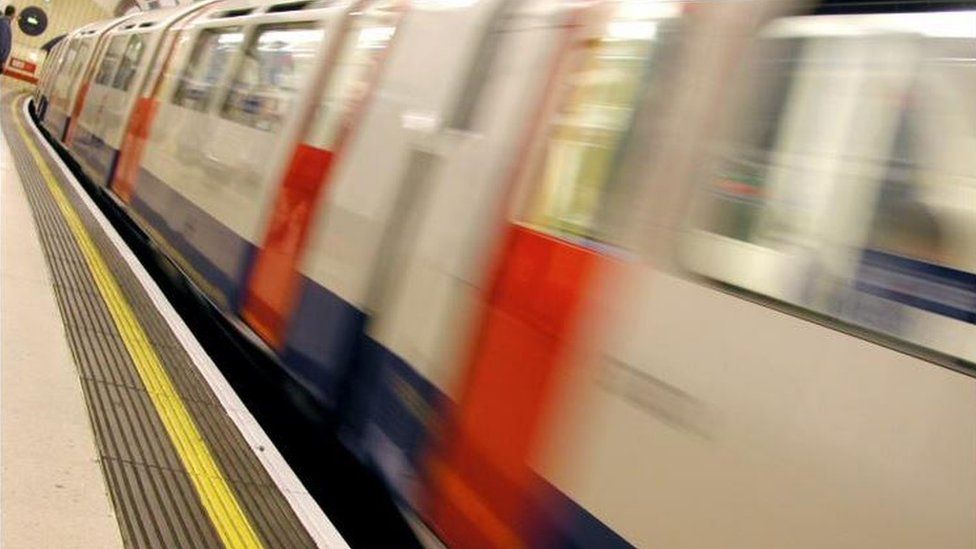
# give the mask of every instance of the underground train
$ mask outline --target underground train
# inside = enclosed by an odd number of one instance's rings
[[[92,24],[71,33],[48,57],[32,100],[38,122],[96,186],[113,199],[212,303],[276,357],[279,364],[341,418],[341,435],[355,455],[379,473],[403,507],[449,546],[848,547],[976,547],[976,49],[976,9],[954,6],[913,13],[835,10],[798,1],[556,0],[207,0]]]

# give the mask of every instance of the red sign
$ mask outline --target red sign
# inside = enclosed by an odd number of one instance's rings
[[[36,84],[37,80],[35,73],[37,66],[36,64],[16,57],[9,57],[6,67],[2,70],[3,75],[18,79],[29,83]]]
[[[12,57],[9,59],[8,66],[11,68],[16,70],[33,74],[35,73],[37,66],[36,64],[16,57]]]

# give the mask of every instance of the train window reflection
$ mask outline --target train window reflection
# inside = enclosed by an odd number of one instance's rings
[[[372,78],[385,50],[395,33],[397,14],[383,5],[356,16],[347,35],[338,59],[320,98],[311,132],[306,142],[318,148],[333,149],[344,125],[368,92]]]
[[[144,50],[144,41],[142,35],[133,35],[129,40],[118,69],[112,83],[112,87],[125,91],[129,88],[132,79],[136,71]]]
[[[194,46],[190,60],[183,74],[173,99],[173,104],[199,111],[206,111],[213,91],[234,53],[243,41],[243,34],[240,27],[228,27],[230,28],[208,29],[202,31]]]
[[[323,36],[323,32],[311,24],[269,26],[260,28],[251,42],[240,65],[222,109],[222,116],[227,119],[265,131],[273,131],[279,128],[291,108],[296,96],[304,81],[311,73],[316,53]]]
[[[580,70],[571,76],[568,99],[550,125],[545,149],[531,177],[539,189],[530,207],[528,222],[552,231],[585,238],[601,239],[599,224],[600,211],[607,197],[620,150],[629,133],[637,100],[648,81],[652,49],[660,23],[628,8],[625,3],[607,26],[603,36],[586,41]]]
[[[111,82],[112,77],[115,73],[124,50],[125,51],[127,36],[116,36],[110,42],[96,76],[95,83],[101,85],[107,85]]]

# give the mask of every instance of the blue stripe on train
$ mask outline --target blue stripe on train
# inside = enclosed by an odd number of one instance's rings
[[[131,207],[174,250],[182,257],[173,258],[192,268],[190,275],[210,298],[222,304],[232,312],[236,312],[244,287],[245,276],[256,250],[255,246],[195,205],[144,168],[140,168]]]
[[[82,159],[81,165],[86,174],[95,185],[102,187],[106,185],[112,176],[117,162],[118,151],[104,142],[100,137],[87,130],[79,124],[76,129],[75,135],[71,146],[72,152]]]
[[[287,330],[283,360],[287,368],[327,407],[334,408],[339,404],[341,390],[351,365],[355,363],[359,344],[366,318],[365,313],[322,286],[303,276],[298,304]]]
[[[870,249],[863,251],[855,284],[856,289],[875,296],[965,322],[976,324],[976,274]]]
[[[435,386],[420,375],[398,356],[368,336],[363,336],[363,344],[359,361],[350,380],[351,397],[344,411],[343,439],[358,456],[378,471],[399,499],[408,503],[420,474],[422,453],[427,445],[431,422],[437,414],[443,413],[449,402]]]
[[[634,546],[581,506],[549,483],[540,478],[539,482],[542,487],[542,501],[539,508],[543,515],[535,526],[530,545],[542,547],[556,547],[570,549],[585,549],[595,547],[610,549],[628,549]]]

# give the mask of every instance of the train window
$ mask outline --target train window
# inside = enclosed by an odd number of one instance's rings
[[[239,66],[221,112],[224,118],[265,131],[273,131],[280,128],[304,82],[312,72],[316,53],[323,37],[323,32],[312,23],[260,26],[251,41]]]
[[[118,66],[123,53],[126,47],[127,36],[114,36],[110,42],[103,57],[102,61],[95,79],[95,83],[101,85],[109,85]]]
[[[58,68],[58,72],[53,82],[52,97],[61,97],[63,93],[67,90],[69,79],[62,76],[69,75],[72,68],[77,57],[77,52],[79,43],[74,41],[68,45],[62,61]]]
[[[266,13],[278,13],[292,11],[297,11],[303,9],[313,2],[309,1],[299,1],[297,2],[288,2],[275,5],[267,9]]]
[[[73,53],[73,55],[69,55],[69,59],[66,65],[69,77],[68,82],[75,78],[79,73],[84,59],[87,54],[88,46],[87,42],[79,42],[73,52],[69,52],[69,54]]]
[[[74,92],[79,83],[81,73],[88,61],[88,54],[91,47],[90,43],[92,39],[86,39],[79,44],[76,56],[70,70],[68,82],[69,88],[69,98]]]
[[[365,11],[355,18],[345,36],[343,46],[327,83],[321,94],[310,133],[306,142],[318,148],[333,149],[342,129],[358,106],[368,93],[375,70],[395,33],[398,16],[395,3],[384,3]]]
[[[653,50],[663,23],[656,13],[648,13],[626,2],[617,11],[605,27],[604,33],[581,44],[583,58],[578,70],[570,76],[567,99],[550,122],[544,148],[528,174],[536,195],[530,200],[526,222],[558,234],[596,240],[609,239],[600,224],[602,210],[609,198],[614,172],[621,149],[629,134],[637,100],[648,83]]]
[[[775,23],[753,47],[731,85],[729,119],[713,150],[713,161],[703,163],[704,181],[692,224],[680,253],[685,266],[701,275],[909,343],[957,356],[962,352],[952,319],[976,324],[976,158],[972,155],[976,117],[965,90],[976,89],[976,65],[954,61],[971,55],[971,38],[919,38],[903,31],[919,19],[900,19],[901,26],[885,32],[880,24],[862,29],[821,25],[817,18],[794,18]]]
[[[57,66],[58,71],[58,75],[65,73],[70,70],[77,55],[78,43],[76,40],[66,46],[66,50]],[[63,81],[65,80],[56,78],[54,82],[56,84],[65,82]]]
[[[125,47],[125,52],[122,56],[122,61],[119,65],[119,69],[115,72],[115,77],[112,81],[112,87],[124,91],[128,90],[136,71],[139,66],[139,62],[142,58],[142,53],[146,46],[145,41],[141,35],[137,34],[133,34],[129,39],[129,43]]]
[[[244,8],[240,9],[235,9],[222,12],[217,12],[210,17],[215,18],[222,18],[241,17],[249,14],[253,12],[255,8]]]
[[[215,87],[226,69],[233,55],[244,39],[243,30],[239,27],[228,27],[216,29],[206,29],[201,32],[192,50],[190,60],[180,80],[173,98],[173,104],[203,112],[207,110]]]
[[[68,51],[66,53],[65,59],[61,64],[66,67],[71,67],[76,57],[79,43],[77,41],[73,41],[68,47]]]
[[[150,65],[148,69],[148,75],[143,83],[152,86],[149,88],[155,97],[166,85],[171,83],[170,73],[166,74],[164,78],[161,79],[164,70],[167,66],[171,55],[159,55],[149,60]],[[161,38],[160,50],[165,51],[170,48],[177,49],[180,47],[180,42],[179,37],[182,31],[178,29],[169,29]]]
[[[743,108],[720,149],[717,176],[713,182],[714,211],[708,218],[707,231],[740,240],[753,241],[758,238],[758,223],[765,203],[761,198],[767,186],[769,175],[774,168],[773,159],[781,131],[784,111],[799,65],[799,59],[805,43],[802,39],[769,40],[762,47],[762,52],[749,71],[748,81],[762,85],[747,87],[752,99],[744,102]]]

